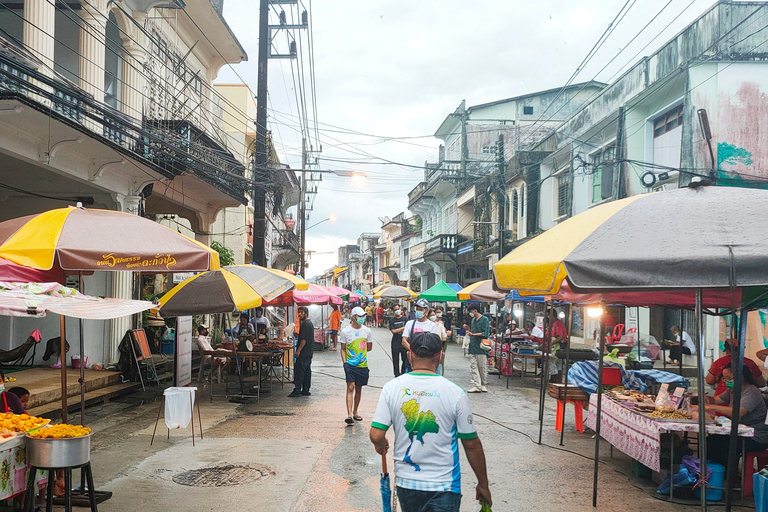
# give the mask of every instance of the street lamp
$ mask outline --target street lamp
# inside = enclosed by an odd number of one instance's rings
[[[327,221],[334,221],[336,220],[336,216],[332,214],[329,217],[322,220],[304,229],[307,231],[312,228],[317,226]]]

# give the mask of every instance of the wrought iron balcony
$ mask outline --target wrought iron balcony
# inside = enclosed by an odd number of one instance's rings
[[[0,99],[14,99],[92,136],[101,137],[103,143],[113,146],[117,151],[146,165],[169,179],[183,171],[192,174],[245,204],[246,179],[244,166],[229,152],[201,130],[187,121],[179,120],[146,121],[142,123],[93,98],[68,81],[43,74],[29,64],[13,56],[6,43],[0,50]]]

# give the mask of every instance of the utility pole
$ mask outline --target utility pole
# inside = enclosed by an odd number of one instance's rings
[[[269,0],[260,0],[259,26],[258,72],[257,95],[257,107],[254,169],[253,176],[255,182],[253,194],[254,204],[253,235],[252,262],[261,266],[266,266],[265,236],[266,228],[266,200],[265,179],[269,174],[264,170],[267,166],[267,150],[266,146],[267,124],[268,67],[270,31],[268,24],[269,16]]]
[[[466,100],[463,100],[461,105],[462,111],[460,115],[461,129],[461,145],[460,166],[461,178],[465,179],[467,176],[468,142],[467,137],[467,123]]]
[[[505,232],[506,198],[505,166],[504,145],[504,135],[500,133],[497,145],[497,160],[499,171],[499,181],[497,191],[498,213],[498,237],[499,249],[498,253],[499,259],[503,258],[504,254]]]
[[[624,197],[623,188],[624,188],[623,169],[626,156],[624,140],[625,120],[625,111],[623,106],[619,108],[618,113],[615,158],[616,162],[614,168],[612,188],[612,200],[620,199]]]
[[[300,225],[300,243],[299,266],[298,274],[303,277],[306,272],[306,249],[305,245],[306,225],[305,197],[306,195],[306,173],[301,171],[300,186],[300,194],[298,208],[298,214]],[[306,169],[307,163],[306,138],[302,138],[302,169]]]

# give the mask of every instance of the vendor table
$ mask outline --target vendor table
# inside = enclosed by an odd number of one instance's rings
[[[26,437],[22,434],[0,443],[0,500],[8,499],[24,491],[27,484],[27,476],[29,468],[27,460],[27,454]],[[46,481],[46,477],[43,471],[38,471],[35,479],[35,483],[40,489]]]
[[[649,468],[658,472],[661,468],[660,460],[661,450],[660,436],[662,432],[698,432],[698,422],[656,420],[636,413],[603,396],[602,402],[600,436],[621,451]],[[595,431],[596,425],[597,394],[591,394],[587,426]],[[725,427],[714,424],[706,426],[706,434],[730,435],[730,427]],[[752,437],[755,429],[741,424],[738,427],[738,436],[743,437]]]
[[[254,397],[259,401],[262,381],[262,363],[264,359],[284,360],[284,351],[289,350],[286,348],[279,348],[281,349],[247,352],[236,352],[236,358],[251,363],[256,363],[258,380],[257,379],[256,394],[246,392],[245,384],[243,380],[242,369],[238,363],[237,369],[240,387],[240,393],[232,396],[249,397]],[[278,375],[282,386],[283,380]],[[277,376],[277,372],[273,373]],[[271,390],[271,382],[270,384],[270,392]]]

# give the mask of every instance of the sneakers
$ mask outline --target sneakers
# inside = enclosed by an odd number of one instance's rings
[[[295,391],[293,391],[287,396],[290,397],[301,397],[302,395],[302,394]]]
[[[488,390],[486,386],[481,386],[480,391],[483,392],[488,392]]]
[[[311,396],[311,392],[307,391],[308,392],[302,392],[301,395],[304,396]]]
[[[472,389],[467,390],[467,393],[477,393],[482,392],[482,389],[477,387],[470,388]]]

